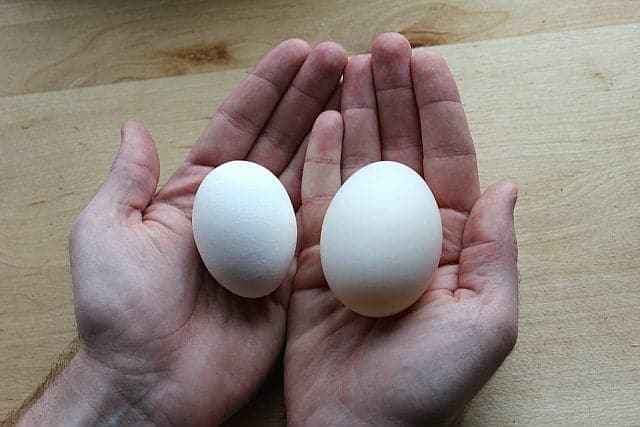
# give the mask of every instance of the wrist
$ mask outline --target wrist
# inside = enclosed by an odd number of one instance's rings
[[[156,420],[150,418],[144,407],[146,397],[150,395],[151,390],[147,384],[143,384],[133,376],[127,375],[113,370],[91,358],[81,347],[65,368],[54,380],[22,418],[19,425],[87,425],[156,424]]]

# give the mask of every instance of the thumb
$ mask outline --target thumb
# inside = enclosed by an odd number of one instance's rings
[[[123,124],[121,131],[121,144],[108,176],[98,191],[92,203],[103,212],[111,212],[117,215],[128,215],[133,212],[144,210],[150,202],[155,193],[159,178],[160,168],[158,154],[152,137],[142,124],[129,120]]]
[[[487,189],[473,207],[464,229],[460,261],[459,280],[462,287],[472,290],[480,294],[487,293],[504,297],[502,301],[517,306],[517,291],[518,281],[517,258],[518,254],[514,224],[514,210],[517,197],[517,188],[514,184],[506,182],[500,182]]]

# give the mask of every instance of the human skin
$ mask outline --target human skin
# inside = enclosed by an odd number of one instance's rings
[[[474,147],[456,85],[443,56],[423,50],[412,53],[407,39],[397,34],[384,34],[375,39],[371,54],[350,58],[343,79],[341,112],[324,112],[318,119],[312,132],[302,178],[301,249],[289,307],[285,361],[285,397],[288,423],[293,426],[438,425],[450,423],[490,377],[513,348],[517,335],[517,248],[513,217],[517,193],[515,185],[504,182],[493,185],[481,195]],[[407,164],[424,177],[438,201],[443,225],[443,250],[440,263],[423,296],[405,312],[387,318],[373,319],[355,314],[341,304],[331,292],[322,273],[319,246],[322,220],[329,204],[342,182],[362,166],[378,160],[391,160]]]
[[[517,188],[508,182],[491,186],[481,197],[474,149],[455,83],[442,57],[424,50],[412,56],[408,43],[400,35],[386,34],[375,40],[371,56],[354,56],[345,70],[341,106],[330,104],[346,60],[345,51],[335,44],[322,44],[313,51],[302,41],[287,41],[271,52],[220,108],[185,161],[163,188],[157,191],[159,164],[152,138],[140,124],[128,121],[123,127],[122,146],[107,180],[74,225],[71,240],[71,263],[80,343],[76,354],[28,409],[21,420],[23,425],[150,424],[208,425],[220,423],[250,399],[283,349],[286,321],[285,394],[288,422],[292,425],[419,425],[448,423],[483,385],[513,347],[517,333],[517,250],[512,220]],[[341,182],[362,166],[380,159],[404,162],[425,177],[441,207],[444,235],[443,256],[426,294],[408,310],[391,318],[371,319],[356,315],[337,302],[324,281],[319,260],[319,237],[323,214]],[[217,285],[201,264],[193,242],[190,219],[193,196],[203,177],[216,165],[241,158],[261,163],[279,176],[298,211],[301,250],[289,300],[290,282],[268,297],[256,301],[238,298]],[[308,152],[305,137],[326,103],[342,111],[324,113],[316,122]]]
[[[203,266],[194,244],[191,222],[192,200],[201,181],[212,168],[227,161],[245,159],[264,165],[280,178],[297,209],[300,197],[300,180],[308,132],[337,87],[347,58],[342,46],[324,42],[312,50],[306,42],[289,39],[273,49],[222,104],[183,163],[161,189],[157,189],[160,167],[153,139],[140,123],[129,121],[122,126],[122,144],[107,179],[73,226],[69,243],[75,310],[80,341],[75,355],[22,415],[21,425],[103,425],[108,424],[217,425],[247,403],[266,377],[283,348],[291,277],[272,295],[255,300],[238,297],[219,286]]]

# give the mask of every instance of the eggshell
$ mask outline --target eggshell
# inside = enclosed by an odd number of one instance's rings
[[[294,256],[297,237],[296,217],[289,196],[280,181],[266,168],[248,161],[232,161],[219,166],[209,173],[202,182],[195,196],[192,214],[192,221],[195,243],[205,266],[219,284],[235,294],[249,298],[257,298],[270,294],[283,282]]]
[[[341,302],[355,312],[369,317],[381,317],[395,314],[411,306],[425,291],[430,277],[438,266],[442,248],[442,227],[438,206],[432,193],[423,178],[410,168],[397,162],[382,161],[367,165],[351,176],[343,185],[332,200],[323,221],[320,247],[322,268],[326,279],[332,291]]]

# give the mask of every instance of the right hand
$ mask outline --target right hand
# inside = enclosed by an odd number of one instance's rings
[[[517,250],[513,220],[516,186],[506,183],[494,185],[481,195],[473,144],[455,82],[442,56],[424,50],[413,55],[407,40],[396,34],[385,34],[375,40],[371,55],[351,58],[344,74],[341,112],[325,112],[318,118],[311,135],[302,181],[302,245],[290,303],[285,360],[285,399],[291,425],[334,426],[383,425],[429,425],[449,422],[491,376],[515,344],[517,332]],[[386,318],[375,319],[356,315],[338,301],[329,288],[321,270],[319,243],[323,218],[330,201],[344,180],[361,167],[378,159],[403,162],[425,177],[439,204],[444,234],[442,258],[425,294],[405,312]]]

